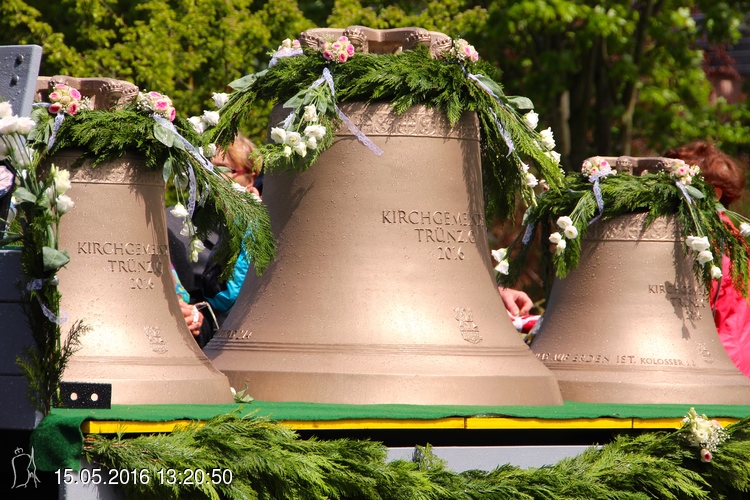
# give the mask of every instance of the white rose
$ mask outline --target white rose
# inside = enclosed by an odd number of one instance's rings
[[[560,164],[561,154],[555,151],[549,151],[545,153],[546,156],[555,162],[555,164]]]
[[[300,141],[293,147],[295,153],[299,154],[300,156],[305,157],[307,153],[307,147],[304,142]]]
[[[182,228],[181,229],[180,234],[185,237],[191,237],[195,235],[196,231],[196,229],[192,222],[188,220],[185,220]]]
[[[271,128],[271,137],[274,142],[281,144],[285,142],[286,138],[286,130],[282,128],[278,127]]]
[[[564,230],[565,237],[569,239],[574,239],[578,236],[578,232],[577,228],[573,225],[568,225]]]
[[[305,144],[307,148],[313,150],[317,149],[317,141],[315,137],[311,136],[305,140]]]
[[[326,127],[319,125],[310,125],[305,128],[304,132],[306,136],[310,136],[314,137],[318,140],[321,140],[325,135],[326,131]]]
[[[509,262],[507,259],[500,261],[494,269],[498,272],[502,274],[507,275],[509,271]]]
[[[59,214],[63,214],[67,212],[74,207],[74,203],[72,199],[67,195],[63,194],[57,197],[56,204],[56,209]]]
[[[229,97],[228,94],[224,93],[213,93],[212,97],[216,108],[221,109],[227,102]]]
[[[294,148],[296,146],[301,143],[301,137],[299,133],[295,132],[288,132],[285,139],[284,143]]]
[[[715,266],[712,266],[710,270],[710,274],[712,279],[717,280],[722,277],[722,271],[719,267]]]
[[[553,133],[550,127],[541,131],[540,134],[543,146],[548,150],[553,150],[556,145],[554,138]]]
[[[283,155],[286,157],[290,157],[292,153],[293,152],[291,147],[289,146],[285,146],[283,150]]]
[[[739,229],[741,233],[742,236],[746,238],[750,236],[750,224],[746,223],[741,223]]]
[[[318,117],[315,105],[307,105],[309,106],[305,106],[305,112],[304,110],[303,120],[305,121],[312,122],[316,122],[318,119]]]
[[[177,218],[181,218],[186,219],[189,215],[189,214],[186,208],[181,203],[177,203],[170,211],[170,212],[173,216]]]
[[[529,111],[531,112],[526,113],[523,118],[527,125],[532,129],[536,129],[538,122],[539,119],[538,114],[533,111]]]
[[[567,245],[565,240],[560,240],[557,244],[555,251],[556,254],[562,254],[564,251]]]
[[[238,183],[237,184],[236,182],[231,185],[232,189],[238,192],[239,193],[244,193],[246,192],[246,188]]]
[[[196,238],[190,242],[190,260],[193,262],[198,262],[198,254],[206,248],[202,241]]]
[[[207,149],[205,155],[208,158],[214,157],[217,153],[217,147],[215,143],[210,143],[207,147]]]
[[[0,119],[0,134],[4,135],[16,133],[18,129],[18,116],[7,116]]]
[[[19,117],[17,125],[17,130],[19,134],[24,135],[28,135],[36,124],[31,118],[25,117]]]
[[[549,237],[549,241],[554,244],[558,244],[563,240],[562,235],[558,232],[554,232],[556,233],[552,233]]]
[[[213,111],[205,110],[201,118],[206,126],[216,126],[220,119],[220,115],[217,111]]]
[[[529,165],[528,165],[525,163],[521,162],[520,167],[521,165],[521,168],[524,173],[528,173],[529,169]]]
[[[197,116],[193,116],[188,119],[188,120],[193,126],[195,130],[198,134],[202,134],[205,131],[206,127],[201,118],[201,117]]]
[[[569,226],[571,226],[573,223],[571,218],[567,216],[562,216],[560,217],[559,217],[556,223],[563,230]]]
[[[495,261],[500,262],[504,260],[506,258],[507,254],[507,248],[499,248],[501,249],[492,250],[491,252],[492,256],[495,260]]]
[[[711,252],[707,250],[706,250],[699,252],[696,258],[697,261],[702,265],[703,265],[713,260],[713,256]]]
[[[3,118],[7,117],[12,116],[12,106],[9,102],[5,101],[7,102],[0,102],[0,119]]]
[[[689,236],[686,240],[687,244],[693,251],[697,252],[701,252],[709,249],[711,246],[707,236],[699,237]]]
[[[532,188],[538,185],[538,181],[536,177],[531,173],[527,173],[525,177],[526,183],[528,187]]]

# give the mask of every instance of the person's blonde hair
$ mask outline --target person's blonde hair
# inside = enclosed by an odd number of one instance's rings
[[[236,165],[249,173],[259,173],[262,167],[262,157],[253,155],[257,147],[248,138],[241,134],[238,134],[235,139],[226,150],[226,154],[232,161]]]

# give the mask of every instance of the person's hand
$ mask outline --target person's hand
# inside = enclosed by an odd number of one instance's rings
[[[183,316],[190,332],[197,337],[200,333],[201,328],[204,318],[202,313],[194,306],[186,303],[181,300],[179,302]]]
[[[514,316],[521,316],[529,313],[534,304],[530,297],[523,291],[500,286],[498,289],[507,311]]]

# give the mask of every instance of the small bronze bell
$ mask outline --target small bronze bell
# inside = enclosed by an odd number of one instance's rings
[[[703,287],[696,281],[692,268],[692,258],[685,253],[683,240],[674,218],[659,218],[644,230],[646,214],[628,214],[606,221],[596,221],[583,238],[579,266],[562,279],[555,280],[541,327],[532,344],[532,350],[557,376],[564,400],[609,403],[750,404],[750,381],[735,367],[721,344]],[[637,175],[664,166],[664,158],[640,158],[607,158],[611,164]]]
[[[556,405],[562,402],[555,379],[522,342],[510,322],[494,282],[484,223],[478,122],[475,115],[467,114],[452,128],[443,114],[417,106],[398,116],[387,104],[342,104],[342,111],[385,153],[379,157],[362,145],[345,126],[339,130],[335,142],[306,173],[268,173],[264,182],[264,197],[278,241],[278,256],[259,279],[250,271],[231,314],[204,351],[235,387],[248,386],[248,394],[263,400],[368,404],[375,403],[525,405]],[[379,40],[387,40],[385,51],[398,51],[405,39],[444,41],[447,37],[422,30],[401,30],[401,43],[396,47],[390,34],[352,27],[342,33],[367,45],[369,52],[378,51]],[[315,30],[300,37],[304,41],[316,38]],[[277,108],[272,123],[286,115]]]
[[[92,169],[90,161],[71,171],[71,189],[67,192],[76,206],[62,217],[59,232],[59,248],[68,250],[72,259],[58,274],[62,298],[60,310],[68,315],[69,321],[82,320],[93,329],[81,337],[81,349],[72,356],[63,375],[63,381],[112,383],[112,404],[195,403],[230,403],[232,398],[227,378],[212,366],[188,331],[180,309],[171,272],[167,236],[163,179],[160,171],[147,170],[144,157],[127,155],[117,161],[105,162]],[[100,105],[119,101],[105,92],[115,84],[119,94],[135,95],[138,89],[126,82],[91,82],[86,79],[69,80],[65,77],[54,77],[51,81],[80,86],[82,90],[103,89],[101,95],[94,95],[94,102]],[[61,169],[67,168],[81,155],[81,151],[61,151],[48,160]]]

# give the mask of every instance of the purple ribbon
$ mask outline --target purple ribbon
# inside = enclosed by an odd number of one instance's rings
[[[503,127],[495,113],[494,110],[490,110],[495,123],[509,150],[509,151],[506,157],[511,155],[516,149],[511,136],[504,127]],[[471,73],[466,73],[467,77],[477,83],[480,87],[500,104],[500,99],[493,91],[482,82],[481,82],[477,76]]]

